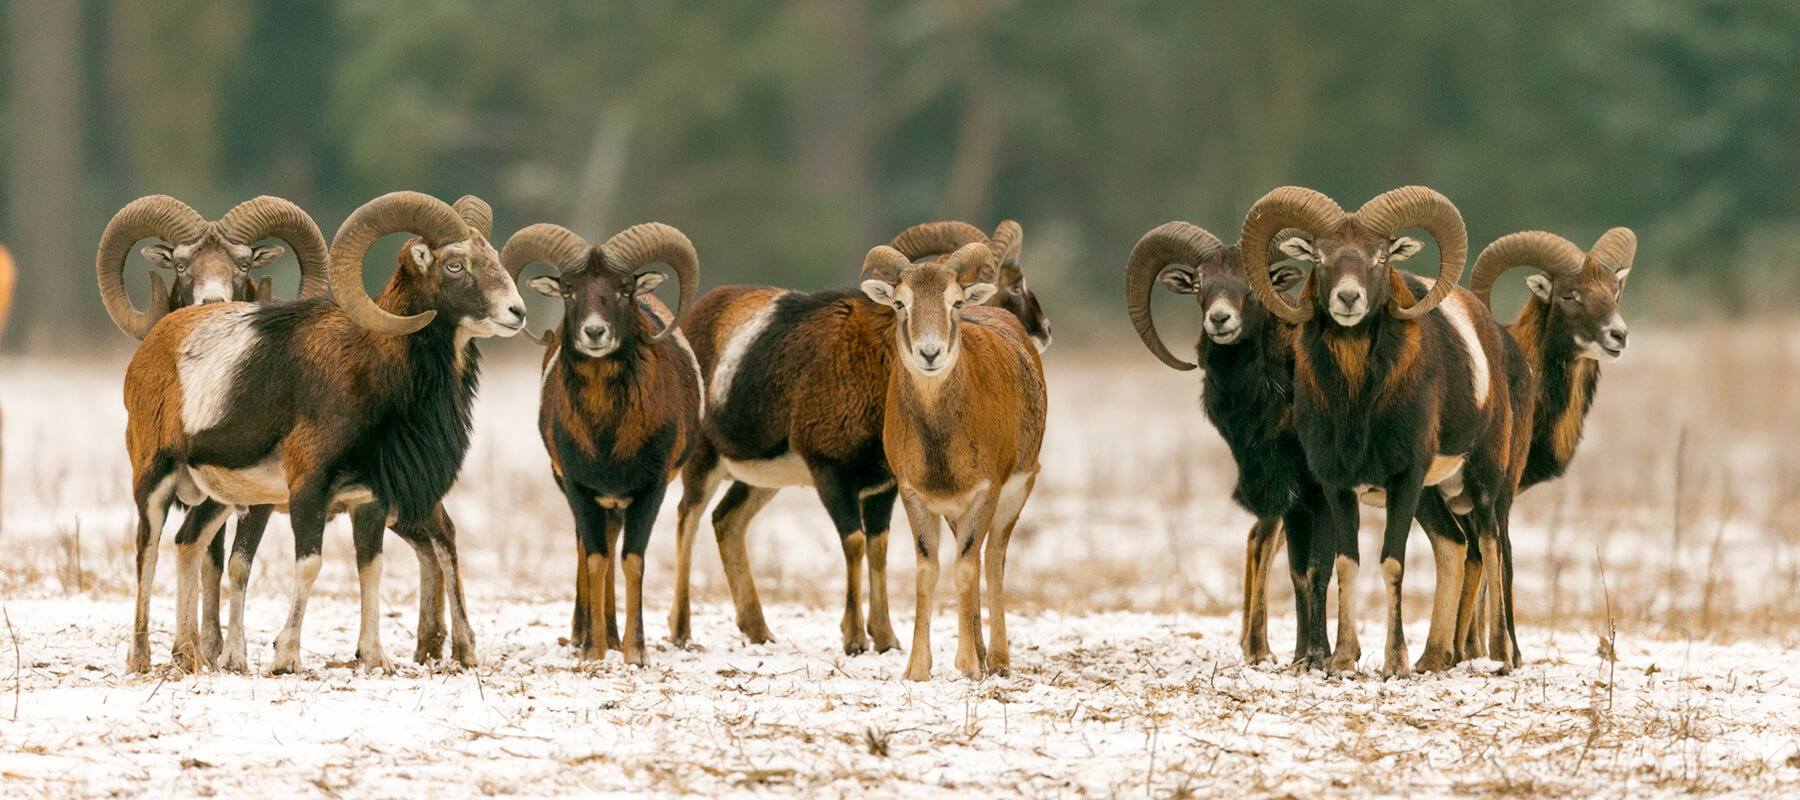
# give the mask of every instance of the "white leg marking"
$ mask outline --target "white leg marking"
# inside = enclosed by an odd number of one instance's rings
[[[231,588],[228,629],[221,657],[221,668],[243,673],[247,668],[247,649],[244,628],[244,617],[245,595],[251,567],[251,562],[234,551],[229,561],[228,570]]]
[[[787,294],[783,292],[772,297],[745,324],[734,331],[715,368],[709,396],[714,407],[722,406],[728,397],[735,373],[744,357],[772,320],[778,302]]]
[[[392,666],[381,644],[379,635],[380,607],[379,589],[382,572],[382,557],[378,554],[359,569],[361,609],[361,626],[357,649],[358,659],[364,669],[371,671],[378,670],[391,671]]]
[[[231,391],[243,361],[257,336],[249,324],[257,306],[244,303],[206,317],[197,323],[185,341],[177,367],[177,373],[183,394],[182,418],[185,431],[190,435],[211,428],[222,420],[226,412]]]
[[[1483,348],[1464,296],[1452,293],[1439,307],[1458,334],[1466,351],[1473,382],[1475,404],[1479,408],[1485,408],[1490,398],[1490,380],[1488,358]]]
[[[271,667],[272,673],[279,674],[298,671],[300,662],[299,644],[302,624],[307,604],[321,565],[321,556],[313,555],[297,560],[294,593],[287,621],[275,644],[276,655]]]

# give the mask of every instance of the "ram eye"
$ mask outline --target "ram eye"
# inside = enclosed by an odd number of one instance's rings
[[[900,311],[904,311],[907,305],[902,301],[896,300],[893,304],[894,308]]]
[[[958,300],[953,302],[953,309],[962,309],[965,304],[963,300]]]
[[[457,261],[450,261],[445,263],[445,271],[453,273],[458,273],[464,271],[464,263]]]

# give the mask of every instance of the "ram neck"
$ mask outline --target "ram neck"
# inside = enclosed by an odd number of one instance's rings
[[[388,351],[382,370],[395,400],[384,416],[369,428],[370,435],[355,457],[355,469],[385,501],[393,505],[401,520],[424,519],[452,486],[468,449],[472,417],[472,403],[479,378],[479,355],[472,343],[461,342],[453,324],[436,322],[406,337],[382,337]]]
[[[1600,371],[1598,361],[1582,356],[1575,347],[1572,338],[1555,329],[1546,303],[1533,298],[1507,329],[1521,350],[1537,381],[1537,393],[1530,451],[1520,489],[1558,477],[1565,472],[1584,434],[1586,416],[1591,409]]]

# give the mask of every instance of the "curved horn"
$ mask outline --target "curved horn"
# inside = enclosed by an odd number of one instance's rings
[[[379,307],[363,287],[363,258],[374,241],[390,233],[409,232],[420,236],[434,249],[448,243],[469,238],[472,233],[454,209],[436,198],[418,192],[400,191],[386,194],[365,203],[343,222],[332,241],[330,279],[335,298],[346,314],[361,326],[382,335],[406,335],[423,328],[437,315],[435,309],[408,316],[395,315]]]
[[[1272,190],[1254,204],[1246,216],[1240,237],[1245,275],[1252,289],[1266,308],[1287,322],[1298,324],[1310,320],[1317,310],[1304,299],[1310,291],[1311,277],[1300,305],[1291,304],[1275,290],[1268,273],[1269,255],[1274,237],[1290,228],[1298,229],[1315,235],[1339,226],[1348,216],[1336,202],[1314,190],[1296,186],[1284,186]]]
[[[468,227],[491,240],[493,224],[493,213],[490,205],[479,197],[472,195],[464,195],[456,200],[452,207]]]
[[[964,245],[959,248],[946,259],[945,265],[957,273],[959,282],[966,285],[974,283],[991,283],[998,279],[995,254],[986,243],[977,242]]]
[[[872,278],[892,283],[898,280],[899,275],[912,264],[911,260],[902,252],[890,246],[878,246],[871,249],[866,256],[861,272],[861,278]]]
[[[916,225],[902,232],[891,240],[889,246],[905,255],[910,260],[948,254],[969,243],[988,243],[988,237],[981,230],[970,224],[958,221],[943,221]]]
[[[1017,265],[1022,247],[1022,229],[1019,223],[1013,220],[1004,220],[997,226],[989,244],[994,253],[996,264],[1002,268]]]
[[[153,236],[174,245],[184,244],[197,238],[204,232],[207,222],[193,209],[175,198],[164,195],[150,195],[133,201],[117,212],[104,230],[96,255],[96,273],[103,302],[110,317],[121,330],[141,341],[169,309],[169,296],[159,273],[152,271],[149,309],[141,313],[131,301],[124,287],[123,271],[130,248],[139,240]]]
[[[304,299],[329,295],[329,250],[322,233],[312,218],[295,204],[282,198],[264,195],[241,203],[225,214],[218,223],[228,239],[246,245],[252,245],[263,239],[272,237],[282,240],[292,249],[300,265],[301,275],[299,298]]]
[[[1554,275],[1569,275],[1580,271],[1586,256],[1579,247],[1563,237],[1545,231],[1525,231],[1506,235],[1489,244],[1478,256],[1472,269],[1470,289],[1483,304],[1491,307],[1491,292],[1496,281],[1505,272],[1518,267],[1536,267]]]
[[[1455,290],[1467,257],[1467,234],[1460,212],[1447,197],[1425,186],[1406,186],[1389,191],[1368,201],[1354,214],[1359,221],[1372,230],[1391,236],[1406,228],[1415,227],[1423,229],[1433,237],[1440,252],[1439,273],[1428,294],[1410,307],[1401,307],[1397,298],[1390,303],[1390,312],[1399,319],[1416,319],[1432,310]]]
[[[563,226],[550,223],[536,223],[516,232],[508,239],[500,253],[501,264],[516,281],[526,267],[535,262],[543,262],[563,271],[578,269],[586,263],[592,248],[583,238]]]
[[[1630,268],[1634,259],[1637,245],[1636,235],[1631,229],[1624,227],[1615,227],[1605,232],[1588,252],[1594,260],[1614,273]]]
[[[1225,246],[1216,236],[1197,226],[1181,221],[1170,221],[1146,233],[1133,248],[1127,263],[1125,278],[1127,308],[1131,320],[1145,346],[1164,364],[1178,370],[1191,370],[1198,366],[1175,357],[1166,347],[1154,325],[1150,300],[1156,277],[1170,264],[1183,264],[1198,267],[1218,254]]]
[[[659,342],[676,330],[690,307],[699,283],[699,267],[695,248],[687,236],[672,226],[656,222],[635,225],[611,237],[601,248],[609,261],[624,271],[634,273],[647,264],[665,263],[675,272],[679,286],[678,305],[670,322],[650,338],[650,342]]]

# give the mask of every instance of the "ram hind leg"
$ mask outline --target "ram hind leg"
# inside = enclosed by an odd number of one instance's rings
[[[716,450],[702,437],[682,472],[682,496],[678,505],[677,548],[674,601],[669,615],[669,638],[677,647],[685,647],[691,640],[691,578],[693,546],[705,511],[723,476]]]
[[[777,489],[756,487],[734,481],[713,513],[713,524],[723,567],[736,609],[738,628],[752,644],[766,644],[774,641],[765,619],[749,562],[745,538],[749,522],[776,494]]]
[[[1490,635],[1490,657],[1501,663],[1500,674],[1505,674],[1519,667],[1521,663],[1515,624],[1512,586],[1513,569],[1509,527],[1510,499],[1503,499],[1490,508],[1484,520],[1492,535],[1483,539],[1484,550],[1493,552],[1493,557],[1484,551],[1484,557],[1496,566],[1490,572],[1487,583]],[[1482,509],[1476,509],[1476,519],[1482,519]],[[1486,542],[1490,537],[1493,541],[1491,545]]]
[[[203,562],[209,560],[209,550],[231,512],[231,508],[208,498],[191,509],[177,537],[178,559],[177,623],[173,651],[175,666],[186,671],[196,671],[203,666],[210,666],[213,662],[202,639],[196,613],[202,592]],[[216,587],[217,576],[212,580]]]
[[[179,476],[173,468],[165,464],[146,472],[135,481],[134,494],[139,518],[135,547],[137,587],[132,644],[128,655],[127,667],[130,672],[139,673],[147,672],[150,666],[148,613],[153,590],[161,533],[170,506],[173,502]]]
[[[862,501],[863,530],[867,532],[868,590],[868,605],[867,630],[875,650],[881,652],[900,649],[900,644],[892,626],[887,579],[887,554],[893,507],[897,498],[897,488],[890,485],[887,489],[865,496]]]
[[[456,544],[456,531],[454,523],[440,502],[432,513],[432,543],[436,553],[449,611],[450,627],[451,659],[463,667],[474,667],[477,663],[475,639],[469,619],[460,573],[460,562]]]
[[[1004,593],[1006,560],[1009,542],[1019,516],[1034,487],[1036,474],[1011,480],[1002,488],[983,556],[989,619],[989,638],[986,655],[986,669],[989,674],[1004,676],[1010,673],[1010,652],[1006,626],[1005,602]]]
[[[1272,662],[1274,658],[1267,639],[1267,584],[1275,553],[1282,543],[1279,517],[1265,517],[1257,520],[1249,531],[1246,548],[1244,594],[1240,643],[1246,664]]]
[[[1465,536],[1442,495],[1436,490],[1423,492],[1418,507],[1418,521],[1427,534],[1433,551],[1435,568],[1435,589],[1430,627],[1424,650],[1414,669],[1420,672],[1436,672],[1451,669],[1459,662],[1457,634],[1461,608],[1461,593],[1463,586],[1463,569],[1466,555]]]
[[[217,663],[223,648],[223,640],[220,617],[221,589],[224,571],[226,537],[221,533],[212,537],[206,549],[206,558],[202,561],[200,573],[200,588],[201,592],[200,621],[202,652],[208,662]]]
[[[434,522],[396,523],[393,529],[413,550],[418,563],[419,575],[419,616],[415,650],[412,657],[415,663],[424,664],[441,659],[446,638],[445,613],[446,595],[442,573],[433,541]]]
[[[232,543],[228,572],[230,584],[229,601],[229,625],[220,658],[220,666],[224,669],[241,673],[248,670],[246,635],[244,617],[247,587],[256,552],[259,548],[273,508],[265,505],[251,507],[239,517]]]

